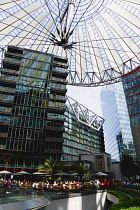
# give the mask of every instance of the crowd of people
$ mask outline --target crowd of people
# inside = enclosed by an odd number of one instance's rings
[[[22,187],[26,188],[31,187],[38,191],[41,190],[45,191],[46,190],[67,190],[71,191],[73,190],[90,189],[109,189],[110,187],[110,180],[106,180],[106,179],[101,180],[97,179],[88,181],[58,181],[56,180],[52,182],[51,180],[51,182],[47,180],[35,181],[33,182],[25,180],[18,180],[12,179],[14,180],[3,178],[1,178],[0,181],[0,187],[5,187],[9,188]]]

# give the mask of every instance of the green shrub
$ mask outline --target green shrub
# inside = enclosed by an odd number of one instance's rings
[[[110,193],[114,195],[118,198],[119,202],[113,205],[108,209],[111,210],[140,210],[139,206],[138,208],[139,204],[139,198],[135,197],[134,199],[130,199],[130,197],[122,192],[113,190],[111,190],[107,192]]]
[[[140,206],[140,192],[133,189],[133,190],[122,188],[124,187],[116,187],[115,189],[128,194],[134,199],[132,200],[135,205],[136,206]]]
[[[140,210],[140,208],[138,207],[129,207],[131,208],[123,209],[125,208],[121,209],[119,210]]]

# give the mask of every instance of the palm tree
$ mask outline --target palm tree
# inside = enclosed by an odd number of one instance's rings
[[[51,179],[53,182],[54,178],[54,175],[59,172],[60,172],[61,168],[61,166],[60,161],[59,163],[57,159],[46,159],[43,166],[42,164],[39,168],[39,172],[42,171],[44,171],[50,174],[51,175]]]
[[[76,171],[80,177],[80,182],[82,180],[82,176],[88,172],[88,170],[87,166],[83,163],[78,163],[77,166]]]

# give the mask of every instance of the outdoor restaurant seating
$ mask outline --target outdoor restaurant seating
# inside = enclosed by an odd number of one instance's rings
[[[90,191],[95,192],[97,189],[96,182],[92,181],[85,182],[75,181],[57,181],[59,180],[52,182],[54,183],[49,183],[49,181],[48,180],[38,181],[33,181],[35,182],[23,180],[22,181],[16,180],[11,180],[1,179],[0,182],[0,187],[17,188],[32,188],[36,191],[38,192],[42,192],[46,191],[51,192],[64,194],[75,193],[79,193],[83,191]]]

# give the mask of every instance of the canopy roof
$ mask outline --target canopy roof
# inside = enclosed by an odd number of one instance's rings
[[[67,57],[69,61],[69,73],[68,78],[69,84],[89,86],[95,86],[113,83],[119,81],[122,74],[130,71],[139,65],[140,55],[139,51],[140,47],[140,30],[139,26],[140,18],[140,0],[57,0],[5,0],[0,3],[0,47],[5,49],[7,45],[13,45],[50,53],[59,55],[63,57]]]

